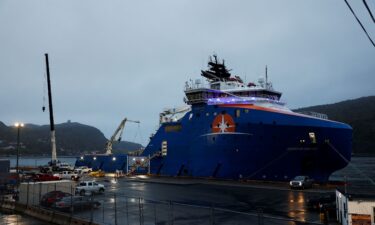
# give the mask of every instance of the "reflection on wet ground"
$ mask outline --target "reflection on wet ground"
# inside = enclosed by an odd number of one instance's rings
[[[34,218],[23,215],[12,214],[8,214],[0,212],[0,224],[3,225],[48,225],[48,223],[45,223],[35,219]]]

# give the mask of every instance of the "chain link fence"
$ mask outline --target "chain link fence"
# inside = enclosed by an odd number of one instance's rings
[[[215,205],[200,205],[188,204],[180,202],[164,201],[158,201],[139,197],[135,197],[108,191],[102,194],[98,194],[86,193],[85,197],[75,194],[75,182],[66,181],[68,182],[53,182],[25,183],[20,185],[20,194],[19,202],[26,205],[41,208],[58,213],[64,213],[70,217],[79,218],[98,224],[109,225],[157,224],[159,225],[188,224],[201,224],[214,225],[227,224],[231,225],[250,224],[256,224],[260,225],[269,224],[322,224],[318,222],[310,222],[293,220],[287,217],[271,215],[263,212],[261,208],[253,211],[243,212],[236,211],[225,208],[216,207]],[[65,193],[64,196],[54,196],[50,194],[53,193]],[[62,197],[64,201],[61,201]]]

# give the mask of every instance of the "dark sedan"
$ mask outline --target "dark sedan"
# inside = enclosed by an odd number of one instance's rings
[[[54,203],[60,200],[65,197],[70,196],[72,195],[70,194],[65,192],[59,191],[51,191],[53,192],[49,192],[43,195],[40,201],[40,205],[47,207],[51,207]]]
[[[65,197],[56,202],[52,205],[53,208],[58,209],[62,211],[75,211],[87,209],[96,208],[100,206],[102,204],[99,202],[94,200],[90,197],[86,196],[68,196],[70,197]]]
[[[295,188],[299,188],[303,189],[307,188],[311,188],[313,184],[313,180],[311,179],[307,176],[296,176],[295,178],[290,181],[290,186],[292,189]]]

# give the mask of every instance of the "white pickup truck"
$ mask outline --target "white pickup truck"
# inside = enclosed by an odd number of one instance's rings
[[[60,178],[60,179],[64,179],[77,180],[80,178],[78,174],[73,172],[74,171],[62,171],[56,174],[53,175],[56,176]]]
[[[84,195],[87,193],[93,194],[94,193],[104,193],[105,189],[104,185],[98,183],[94,181],[83,181],[79,183],[77,187],[76,185],[76,189],[75,191],[77,194]]]
[[[82,167],[75,168],[74,171],[75,172],[78,174],[87,174],[93,171],[91,170],[93,169],[86,167],[88,166],[80,166]]]

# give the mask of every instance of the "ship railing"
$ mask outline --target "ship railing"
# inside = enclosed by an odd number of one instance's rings
[[[317,112],[309,111],[299,111],[298,113],[306,115],[311,116],[322,119],[328,119],[328,115],[326,114],[321,113]]]
[[[195,90],[197,89],[210,88],[210,84],[207,82],[201,79],[197,79],[194,81],[190,79],[190,80],[185,82],[184,92],[185,91]]]
[[[221,98],[211,98],[207,99],[207,101],[209,105],[226,104],[238,104],[265,103],[269,103],[278,105],[283,106],[285,105],[285,103],[274,99],[269,98],[257,97],[225,97]]]

